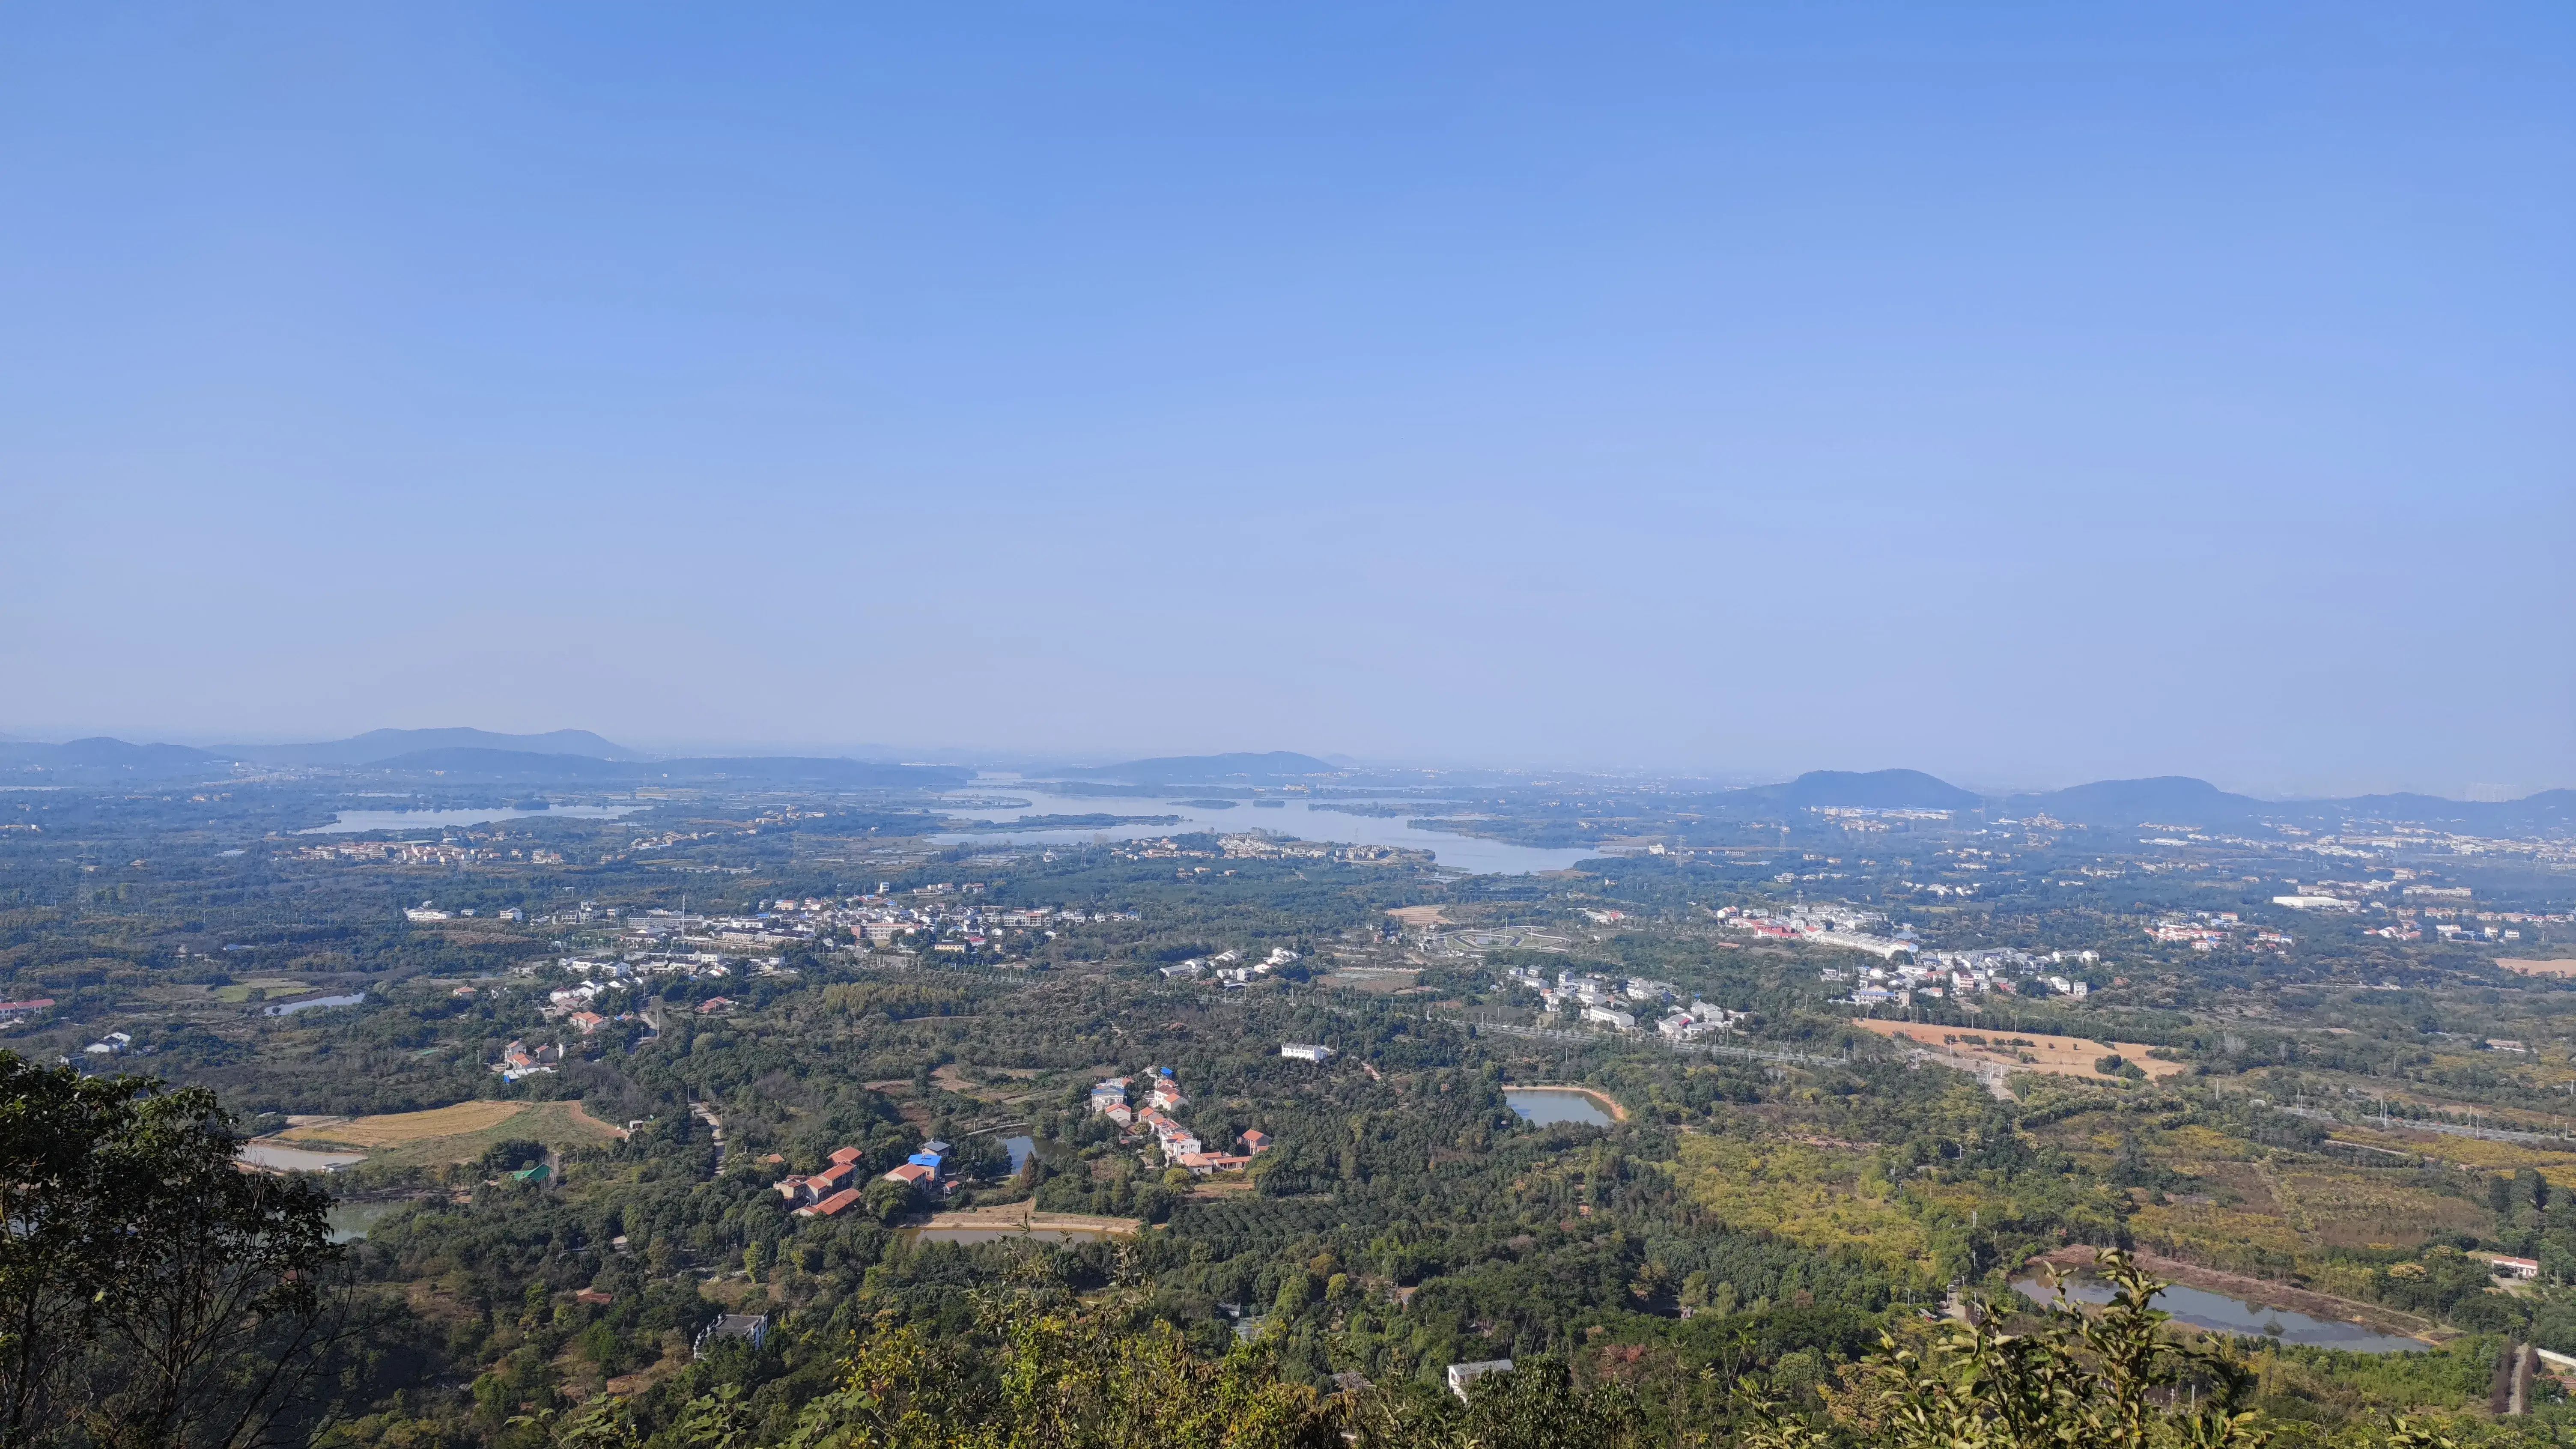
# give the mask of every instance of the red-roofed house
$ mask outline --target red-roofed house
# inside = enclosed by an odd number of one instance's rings
[[[854,1182],[857,1170],[856,1165],[849,1163],[841,1163],[812,1176],[807,1180],[818,1196],[849,1186]]]
[[[936,1170],[920,1164],[907,1163],[893,1169],[884,1175],[885,1179],[918,1185],[936,1179]]]
[[[845,1146],[837,1149],[831,1154],[829,1160],[836,1165],[845,1165],[858,1161],[863,1155],[859,1149]]]
[[[1248,1156],[1244,1156],[1199,1152],[1190,1152],[1177,1157],[1176,1164],[1198,1175],[1204,1176],[1212,1172],[1239,1170],[1249,1165],[1252,1159]]]
[[[829,1218],[836,1215],[859,1201],[860,1195],[857,1190],[845,1188],[811,1205],[797,1210],[797,1216]]]
[[[1267,1149],[1271,1144],[1270,1136],[1257,1129],[1250,1129],[1241,1134],[1241,1143],[1248,1154],[1257,1154]]]

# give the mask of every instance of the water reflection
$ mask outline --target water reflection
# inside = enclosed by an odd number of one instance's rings
[[[1583,1092],[1561,1088],[1506,1088],[1505,1094],[1512,1111],[1535,1125],[1554,1125],[1564,1123],[1610,1127],[1615,1119],[1591,1096]]]

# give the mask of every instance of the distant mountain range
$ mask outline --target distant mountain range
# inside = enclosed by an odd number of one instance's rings
[[[849,788],[939,788],[966,783],[976,772],[965,767],[876,763],[837,758],[781,757],[707,757],[638,761],[594,759],[574,755],[470,748],[429,750],[370,762],[364,768],[411,774],[436,774],[454,781],[477,783],[731,783]]]
[[[98,783],[109,780],[204,778],[230,774],[236,765],[382,770],[389,773],[440,776],[453,783],[570,784],[638,784],[662,781],[707,783],[730,782],[851,788],[943,788],[971,780],[974,772],[964,767],[892,764],[832,758],[767,757],[651,759],[584,730],[521,736],[461,729],[376,730],[347,740],[283,746],[222,746],[210,750],[170,744],[139,745],[104,737],[53,744],[0,740],[0,772],[29,772],[63,783]]]
[[[197,747],[96,737],[55,744],[0,738],[0,774],[32,775],[52,784],[229,776],[237,764],[355,769],[437,777],[451,783],[637,785],[663,782],[843,788],[949,788],[972,780],[971,768],[810,757],[692,757],[656,760],[583,730],[518,735],[456,728],[373,731],[344,740],[292,745]],[[2223,827],[2272,820],[2378,819],[2450,826],[2471,834],[2576,827],[2576,790],[2556,789],[2508,802],[2464,802],[2417,794],[2382,794],[2331,800],[2270,802],[2221,790],[2203,780],[2179,776],[2095,782],[2055,791],[1987,798],[1917,770],[1891,769],[1866,772],[1813,771],[1786,782],[1712,796],[1712,805],[1735,813],[1825,808],[1983,810],[2002,818],[2043,815],[2072,824],[2127,828],[2148,825]],[[1046,772],[1059,779],[1114,782],[1140,788],[1280,784],[1343,774],[1342,768],[1307,754],[1275,751],[1158,758]]]
[[[609,761],[641,761],[649,757],[613,743],[587,730],[560,730],[534,735],[511,735],[460,727],[419,729],[380,729],[342,740],[305,744],[216,746],[213,753],[224,758],[259,764],[322,766],[364,765],[437,750],[464,749],[572,756]]]
[[[1152,758],[1105,766],[1056,770],[1049,773],[1066,778],[1112,780],[1141,785],[1206,784],[1257,784],[1299,780],[1342,773],[1337,767],[1310,756],[1285,751],[1261,753],[1230,753],[1205,756]]]

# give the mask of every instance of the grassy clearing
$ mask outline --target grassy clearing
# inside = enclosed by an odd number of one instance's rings
[[[247,1004],[254,990],[262,990],[273,995],[281,992],[300,993],[307,989],[305,982],[290,978],[253,978],[214,988],[211,992],[214,1000],[228,1004]]]

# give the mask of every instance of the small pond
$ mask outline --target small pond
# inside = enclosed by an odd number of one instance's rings
[[[2356,1323],[2318,1318],[2285,1309],[2276,1309],[2192,1287],[2171,1284],[2155,1295],[2153,1306],[2169,1314],[2176,1321],[2202,1330],[2276,1339],[2281,1343],[2368,1353],[2424,1352],[2432,1346],[2414,1338],[2382,1333]],[[2096,1305],[2109,1302],[2114,1294],[2111,1285],[2092,1278],[2075,1278],[2065,1284],[2067,1295],[2073,1301]],[[2048,1303],[2054,1296],[2045,1280],[2034,1276],[2014,1281],[2014,1288],[2035,1302]]]
[[[364,1240],[374,1225],[385,1218],[414,1205],[406,1200],[371,1202],[336,1202],[327,1210],[331,1242],[340,1243]]]
[[[1535,1125],[1554,1125],[1564,1123],[1609,1127],[1614,1125],[1614,1118],[1597,1099],[1585,1093],[1563,1088],[1506,1088],[1505,1093],[1511,1109],[1519,1116]]]
[[[343,1007],[361,1004],[365,998],[364,992],[347,994],[317,997],[270,1005],[263,1009],[265,1015],[273,1017],[289,1016],[308,1009]]]
[[[1023,1135],[1006,1137],[1003,1144],[1009,1155],[1012,1173],[1016,1174],[1023,1170],[1027,1161],[1036,1151],[1033,1137]]]

